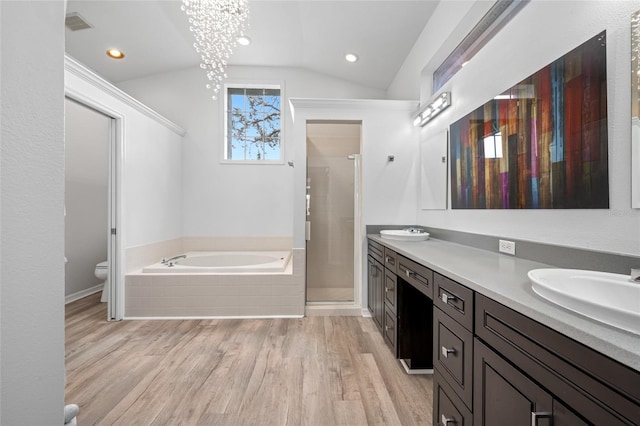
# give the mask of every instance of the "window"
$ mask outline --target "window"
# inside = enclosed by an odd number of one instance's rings
[[[282,163],[281,136],[281,91],[280,86],[265,85],[260,87],[243,85],[230,85],[226,87],[225,104],[225,141],[224,160],[244,162]]]

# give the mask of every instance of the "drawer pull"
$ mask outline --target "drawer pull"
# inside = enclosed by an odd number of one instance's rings
[[[391,256],[386,256],[385,258],[385,262],[388,263],[394,264],[393,258],[389,257]]]
[[[441,348],[442,355],[446,358],[448,358],[449,354],[453,354],[455,355],[457,351],[453,348],[450,348],[450,349],[443,346]]]
[[[456,418],[446,417],[443,413],[441,416],[441,424],[444,426],[446,426],[450,424],[454,424],[457,423],[455,419]]]
[[[385,286],[385,293],[388,293],[390,290],[390,288]]]
[[[456,296],[450,295],[449,295],[443,292],[441,296],[441,300],[446,304],[448,304],[449,300],[456,300],[457,298]]]
[[[385,326],[385,331],[389,331],[390,329],[390,327],[389,326]]]
[[[415,277],[416,273],[407,269],[405,271],[407,277],[411,278]]]
[[[553,413],[549,412],[532,412],[531,415],[531,426],[537,426],[538,424],[538,419],[552,419],[553,415]]]

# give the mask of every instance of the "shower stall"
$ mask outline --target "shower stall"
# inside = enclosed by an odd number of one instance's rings
[[[357,259],[356,238],[360,229],[359,213],[360,197],[360,168],[361,122],[307,122],[307,203],[306,207],[307,237],[306,300],[308,304],[353,304],[356,299],[356,276],[359,266]]]

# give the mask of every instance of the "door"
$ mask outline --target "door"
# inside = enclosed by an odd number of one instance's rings
[[[356,286],[357,268],[360,263],[356,261],[357,253],[356,236],[359,231],[359,213],[357,208],[359,200],[360,123],[346,122],[308,122],[307,127],[307,251],[306,283],[307,303],[337,303],[354,304],[356,300]]]
[[[65,257],[69,260],[66,264],[65,294],[70,301],[98,291],[103,292],[102,300],[107,302],[107,320],[122,319],[119,287],[116,284],[118,280],[118,237],[116,229],[118,207],[117,202],[117,183],[118,145],[121,140],[120,133],[121,117],[116,118],[113,113],[93,104],[90,100],[73,95],[67,95],[65,102]],[[101,281],[94,275],[97,263],[108,261],[108,286],[103,286]]]
[[[474,347],[474,424],[478,426],[552,425],[551,413],[553,408],[553,399],[547,392],[520,372],[501,357],[475,338]]]

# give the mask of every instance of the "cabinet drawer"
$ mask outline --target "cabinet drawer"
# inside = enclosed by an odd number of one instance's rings
[[[448,384],[440,375],[436,369],[433,379],[434,404],[433,411],[433,425],[444,426],[472,426],[472,413],[462,402]]]
[[[385,341],[392,351],[395,357],[397,354],[397,326],[396,315],[385,304],[384,317],[383,336]]]
[[[384,302],[394,314],[397,314],[397,279],[395,274],[390,271],[385,270],[384,291]]]
[[[473,388],[472,384],[473,376],[472,368],[473,364],[473,334],[440,310],[436,308],[434,312],[434,337],[435,343],[433,349],[434,366],[468,407],[472,409]]]
[[[473,332],[473,298],[474,292],[458,283],[435,272],[434,277],[434,305],[461,324],[468,330]]]
[[[384,266],[394,273],[395,274],[397,270],[397,263],[398,255],[392,250],[386,247],[384,247]]]
[[[368,241],[368,254],[381,263],[384,264],[384,246],[377,242],[370,239]]]
[[[402,256],[398,256],[398,260],[397,275],[401,277],[421,292],[431,299],[433,299],[433,278],[434,274],[433,271],[425,267]]]

